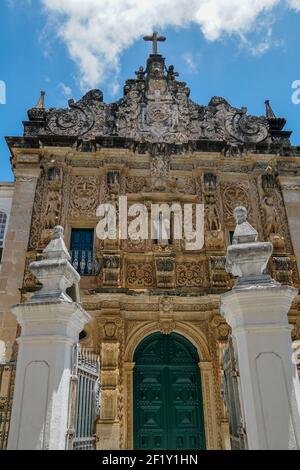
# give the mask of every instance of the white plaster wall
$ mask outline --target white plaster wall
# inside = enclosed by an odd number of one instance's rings
[[[6,184],[0,184],[0,211],[6,213],[7,217],[7,222],[5,236],[6,237],[9,224],[9,220],[11,211],[13,195],[14,189],[12,184],[4,185]],[[1,262],[0,264],[0,271],[1,269]],[[4,241],[4,245],[5,247],[5,243]]]

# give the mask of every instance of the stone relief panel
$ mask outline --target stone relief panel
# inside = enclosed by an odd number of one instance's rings
[[[205,207],[205,244],[207,249],[219,250],[224,248],[224,229],[222,221],[222,211],[220,201],[221,201],[220,188],[217,175],[213,173],[205,173],[199,183],[203,186],[203,191]]]
[[[251,202],[251,194],[253,189],[248,182],[235,182],[229,183],[221,182],[221,189],[224,219],[225,224],[235,225],[234,216],[233,217],[234,210],[237,206],[241,206],[245,207],[248,211],[248,215],[249,221],[254,222],[254,213],[253,208]]]
[[[23,287],[30,288],[35,287],[38,285],[40,285],[38,279],[33,275],[29,269],[29,265],[36,260],[37,257],[35,253],[29,253],[31,254],[27,254],[26,258],[25,267],[24,278],[23,283]]]
[[[266,172],[257,178],[257,186],[259,197],[260,212],[264,238],[272,242],[274,246],[274,250],[277,251],[292,253],[292,248],[289,231],[288,222],[284,205],[283,199],[279,185],[275,176],[271,168],[268,168]]]
[[[270,262],[270,269],[272,277],[279,282],[284,285],[292,285],[298,287],[300,282],[299,277],[298,269],[296,260],[292,257],[283,256],[277,257],[279,256],[273,256]]]
[[[211,257],[210,258],[210,264],[211,282],[213,287],[231,287],[232,282],[229,275],[226,271],[225,267],[226,263],[226,257],[224,256],[213,256]]]
[[[131,253],[143,253],[145,252],[147,247],[149,247],[149,240],[131,240],[129,237],[128,240],[123,240],[122,243],[122,250],[124,250]]]
[[[159,191],[173,193],[179,193],[191,195],[196,195],[196,183],[194,179],[189,177],[169,178],[156,178],[136,177],[132,176],[127,178],[126,185],[126,192],[129,194],[137,194],[143,192],[154,192]]]
[[[62,187],[63,173],[60,168],[49,168],[44,171],[38,181],[36,191],[32,218],[29,242],[29,250],[42,249],[45,247],[50,240],[52,229],[61,222],[62,200]]]
[[[29,242],[29,250],[33,250],[37,249],[40,242],[41,233],[42,225],[41,221],[43,204],[44,191],[45,183],[45,173],[39,179],[37,183],[33,211],[31,226]]]
[[[145,191],[147,187],[147,178],[145,177],[129,176],[131,177],[126,178],[126,193],[130,193],[129,194],[133,193],[135,194],[140,193]]]
[[[178,287],[207,287],[209,284],[209,277],[206,260],[198,262],[187,262],[181,263],[176,265],[176,283]]]
[[[83,215],[87,218],[91,218],[96,217],[96,210],[99,203],[100,181],[99,177],[93,176],[72,176],[70,182],[70,197],[69,214],[74,217],[78,216]]]
[[[132,263],[130,261],[127,265],[126,283],[129,288],[138,288],[153,287],[155,282],[155,278],[154,271],[152,263]]]

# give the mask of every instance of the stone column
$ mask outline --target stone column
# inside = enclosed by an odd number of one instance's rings
[[[299,383],[295,366],[292,359],[291,327],[287,316],[292,302],[298,291],[293,288],[281,285],[264,274],[273,249],[272,243],[257,243],[257,233],[247,221],[247,211],[243,208],[238,208],[234,211],[237,222],[233,245],[228,248],[227,259],[227,270],[239,279],[231,292],[222,295],[221,300],[222,312],[231,328],[235,345],[240,376],[241,392],[249,450],[283,450],[300,448],[300,420],[297,399],[299,395]]]
[[[35,293],[33,297],[26,303],[13,307],[12,311],[22,328],[22,333],[18,340],[19,346],[14,397],[10,432],[8,446],[9,450],[62,450],[66,448],[66,438],[68,427],[68,416],[70,396],[70,380],[76,346],[79,340],[79,335],[90,318],[80,305],[74,302],[66,293],[66,289],[79,282],[80,277],[69,262],[70,258],[63,240],[63,231],[62,227],[55,227],[52,240],[44,251],[42,260],[32,263],[30,269],[43,285],[42,289]]]
[[[8,361],[11,357],[12,351],[12,347],[16,337],[17,327],[16,318],[11,314],[10,307],[20,301],[20,294],[19,290],[22,286],[25,267],[25,261],[28,244],[33,207],[37,181],[41,172],[40,167],[34,168],[14,169],[15,179],[14,194],[2,262],[0,277],[0,338],[6,342],[6,357]],[[39,157],[36,157],[37,162]]]

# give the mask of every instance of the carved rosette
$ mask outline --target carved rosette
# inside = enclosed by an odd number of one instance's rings
[[[131,263],[131,262],[127,264],[127,269],[126,284],[131,288],[143,288],[150,287],[154,286],[154,279],[155,281],[153,267],[152,263]]]
[[[208,284],[208,278],[207,265],[206,260],[199,262],[191,262],[181,263],[176,265],[176,283],[178,287],[206,287]]]

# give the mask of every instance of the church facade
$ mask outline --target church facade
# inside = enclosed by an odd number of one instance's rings
[[[300,148],[290,145],[291,132],[285,131],[285,119],[276,117],[267,101],[265,117],[248,116],[246,108],[235,109],[224,98],[214,97],[206,107],[192,101],[186,83],[180,82],[173,66],[166,67],[165,60],[154,48],[145,68],[139,67],[135,78],[126,81],[123,97],[117,103],[105,104],[101,90],[92,90],[77,102],[71,99],[66,109],[45,109],[44,93],[35,107],[29,110],[23,137],[7,137],[15,179],[12,206],[0,276],[1,313],[0,338],[6,345],[7,361],[11,357],[18,330],[16,321],[10,312],[11,305],[26,301],[40,286],[27,266],[37,259],[49,242],[54,226],[61,225],[65,230],[65,240],[75,268],[81,276],[80,291],[74,289],[69,292],[93,318],[80,335],[81,346],[100,356],[101,405],[95,428],[98,449],[225,449],[246,447],[247,437],[243,422],[243,408],[238,396],[238,369],[231,346],[231,331],[220,311],[220,295],[232,289],[234,280],[225,270],[226,252],[235,228],[233,212],[237,206],[246,206],[250,223],[257,231],[261,240],[272,241],[275,250],[267,269],[275,280],[299,288],[300,250]],[[96,214],[99,204],[111,203],[119,211],[119,196],[127,196],[129,205],[139,203],[150,209],[152,204],[203,204],[205,208],[205,245],[200,251],[188,251],[183,240],[176,240],[171,231],[169,239],[147,240],[100,240],[95,232],[99,219]],[[300,297],[296,297],[289,314],[293,340],[300,339]]]

